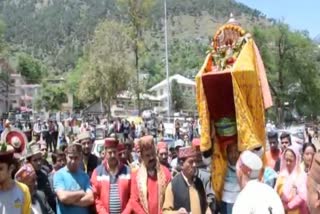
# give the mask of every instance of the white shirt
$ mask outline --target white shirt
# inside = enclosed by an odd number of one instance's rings
[[[42,214],[41,208],[39,203],[36,199],[35,204],[32,204],[32,214]]]
[[[276,214],[285,214],[283,206],[280,198],[274,189],[267,185],[256,180],[250,180],[246,185],[242,191],[239,194],[233,207],[232,214],[271,214],[269,213]]]

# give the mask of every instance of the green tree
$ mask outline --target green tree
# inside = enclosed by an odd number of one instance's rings
[[[88,69],[82,76],[82,78],[79,84],[78,96],[83,102],[96,101],[102,99],[103,103],[110,109],[111,101],[115,99],[120,92],[127,89],[132,75],[133,57],[130,51],[131,40],[128,34],[128,28],[126,25],[113,21],[103,21],[96,29],[92,44],[89,46],[88,61]]]
[[[45,66],[39,61],[35,59],[31,56],[26,54],[22,54],[18,56],[18,69],[17,67],[18,72],[20,72],[22,76],[24,76],[27,83],[34,84],[39,84],[44,76],[45,76],[47,72]]]
[[[47,111],[57,111],[61,110],[61,104],[67,102],[67,98],[64,87],[60,85],[51,85],[44,83],[41,88],[40,94],[37,97],[35,101],[34,105],[37,110],[41,110],[43,107]]]
[[[150,22],[151,18],[150,16],[152,11],[152,9],[155,4],[155,0],[118,0],[119,4],[126,15],[125,17],[128,21],[131,28],[130,36],[132,40],[132,46],[134,54],[136,74],[136,83],[134,88],[136,95],[139,114],[141,111],[141,107],[140,94],[143,90],[140,83],[140,59],[143,54],[144,44],[143,33]]]
[[[278,124],[283,124],[285,120],[286,111],[295,109],[302,115],[306,116],[319,114],[320,103],[317,97],[319,96],[319,81],[320,77],[318,72],[319,66],[319,62],[317,61],[316,46],[306,35],[305,33],[299,32],[294,32],[290,31],[288,26],[282,23],[278,23],[270,28],[262,28],[258,26],[254,28],[253,33],[254,37],[262,55],[267,72],[270,86],[274,101],[273,113]],[[289,102],[289,109],[284,105]]]
[[[179,85],[176,80],[172,80],[170,86],[171,84],[171,99],[173,110],[176,112],[178,112],[182,110],[184,106],[183,93],[183,92],[179,86]]]

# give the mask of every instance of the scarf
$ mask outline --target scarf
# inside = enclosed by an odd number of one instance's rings
[[[141,202],[142,206],[146,213],[150,213],[148,209],[147,186],[147,181],[148,175],[146,167],[143,163],[138,170],[137,175],[137,184],[139,193],[139,198]],[[158,213],[160,213],[164,200],[165,189],[166,185],[166,178],[165,174],[161,168],[161,167],[158,161],[156,168],[157,175],[158,193],[158,205],[159,205],[158,209]]]

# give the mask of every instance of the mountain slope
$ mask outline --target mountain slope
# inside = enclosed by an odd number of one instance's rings
[[[77,60],[83,53],[83,49],[90,39],[97,24],[104,19],[122,19],[122,14],[120,13],[115,0],[7,0],[3,0],[0,4],[1,13],[3,18],[7,25],[6,40],[15,47],[16,51],[25,51],[40,59],[53,68],[58,71],[63,72],[73,69]],[[218,25],[227,21],[231,11],[241,23],[246,23],[245,27],[250,26],[254,23],[268,24],[268,22],[263,15],[258,10],[253,10],[242,4],[238,3],[233,0],[173,0],[175,1],[168,0],[168,12],[169,46],[172,55],[176,55],[174,44],[179,42],[183,46],[187,45],[200,47],[199,54],[204,54],[204,49],[209,43],[208,38],[212,36]],[[156,2],[152,12],[152,23],[149,29],[145,33],[146,40],[150,48],[156,46],[159,48],[153,52],[163,51],[163,0],[155,0]],[[194,68],[180,68],[182,70],[189,70]],[[194,44],[199,42],[199,46]]]

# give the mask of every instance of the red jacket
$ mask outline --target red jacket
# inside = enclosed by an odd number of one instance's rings
[[[95,203],[96,209],[98,214],[109,214],[109,210],[110,176],[108,170],[107,164],[104,162],[96,168],[93,172],[91,179],[95,199]],[[130,196],[130,185],[131,181],[130,168],[124,165],[119,166],[119,171],[117,175],[117,180],[119,191],[119,195],[121,207],[121,214],[131,214],[131,208],[130,203],[128,203]]]
[[[161,180],[158,171],[157,180],[152,186],[148,186],[148,181],[149,177],[146,173],[140,172],[141,168],[140,168],[135,172],[132,173],[131,180],[131,191],[130,202],[132,209],[133,213],[138,214],[162,214],[162,204],[164,199],[165,191],[166,187],[171,180],[171,174],[169,170],[164,166],[160,165],[160,172],[163,175]],[[145,196],[140,188],[138,183],[142,178],[144,184],[147,191]],[[154,210],[150,210],[151,207],[149,206],[153,201],[157,201],[158,209]],[[161,194],[161,198],[157,197],[159,192]],[[146,197],[144,202],[141,197]]]

